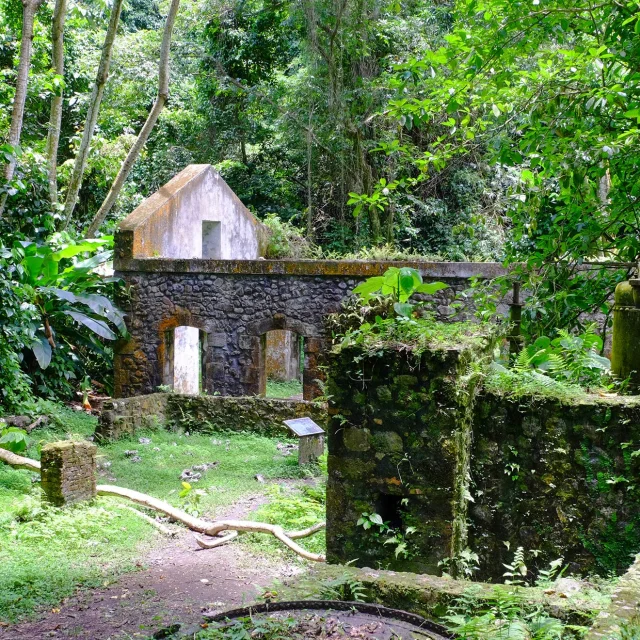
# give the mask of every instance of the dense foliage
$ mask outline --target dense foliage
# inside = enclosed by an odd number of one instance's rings
[[[189,163],[213,163],[243,201],[273,229],[269,256],[394,258],[419,254],[454,260],[500,260],[519,265],[514,272],[531,295],[524,310],[525,332],[533,340],[544,335],[556,339],[558,329],[583,330],[596,310],[610,318],[612,287],[628,273],[640,250],[638,206],[640,122],[640,7],[636,1],[582,2],[575,0],[316,0],[268,2],[261,0],[182,0],[172,41],[170,98],[100,232],[109,233],[120,218]],[[111,62],[76,206],[64,211],[87,114],[94,101],[92,90],[113,5],[69,0],[64,28],[64,72],[57,73],[53,59],[55,2],[0,0],[0,162],[17,165],[10,179],[0,179],[0,239],[11,250],[19,241],[37,247],[51,245],[53,234],[62,232],[73,243],[97,213],[154,102],[167,0],[136,0],[125,5],[115,36]],[[29,362],[38,312],[30,297],[14,320],[3,319],[0,355],[6,402],[14,402],[34,385],[47,395],[66,383],[45,381]],[[36,5],[32,55],[19,145],[8,144],[17,90],[25,5]],[[50,105],[62,97],[62,112],[53,186],[47,139],[51,136]],[[0,274],[0,286],[9,310],[26,302],[6,272]],[[61,349],[48,370],[79,374],[75,364],[60,364]],[[496,283],[506,292],[510,281]]]

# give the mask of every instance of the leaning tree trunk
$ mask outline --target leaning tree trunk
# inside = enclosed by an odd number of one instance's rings
[[[52,208],[55,212],[58,205],[57,172],[57,158],[61,126],[63,102],[63,90],[53,95],[51,103],[49,127],[46,148],[46,153],[48,168],[48,181],[49,195]],[[64,77],[64,28],[67,10],[67,0],[56,0],[53,19],[52,32],[52,68],[58,76]]]
[[[19,63],[17,72],[16,89],[13,104],[11,121],[7,143],[14,149],[19,146],[24,116],[24,110],[28,85],[28,80],[33,44],[33,34],[35,15],[44,0],[23,0],[23,15],[21,45]],[[14,152],[4,170],[4,178],[7,183],[13,178],[16,164],[16,157]],[[3,214],[8,194],[6,192],[0,199],[0,219]]]
[[[161,48],[158,78],[158,94],[152,109],[135,142],[124,160],[107,196],[92,221],[86,233],[87,238],[94,237],[115,203],[122,188],[131,170],[156,123],[169,95],[169,72],[170,50],[173,29],[179,6],[180,0],[172,0],[166,20]]]
[[[83,134],[74,165],[66,196],[64,213],[65,219],[64,226],[67,226],[71,218],[76,204],[88,158],[92,138],[95,130],[100,106],[108,76],[114,43],[123,3],[123,0],[115,0],[111,13],[110,20],[103,45],[101,58],[91,95]]]

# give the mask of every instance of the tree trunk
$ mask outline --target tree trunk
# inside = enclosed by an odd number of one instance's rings
[[[50,118],[46,149],[46,153],[48,168],[48,180],[49,194],[52,210],[56,211],[58,204],[57,175],[57,159],[62,116],[63,98],[63,91],[61,90],[60,95],[53,95],[51,103]],[[53,19],[52,32],[52,68],[58,76],[64,77],[64,28],[67,10],[67,0],[56,0]]]
[[[71,218],[76,204],[88,158],[90,147],[98,116],[100,106],[108,76],[113,48],[122,8],[123,0],[115,0],[113,6],[107,31],[103,45],[101,58],[91,95],[84,129],[67,192],[64,211],[65,219],[64,226],[67,226]]]
[[[160,56],[158,80],[158,94],[152,109],[135,142],[124,160],[107,196],[92,221],[86,234],[85,238],[93,238],[106,218],[116,201],[124,183],[156,123],[169,95],[169,72],[170,48],[173,28],[180,3],[180,0],[172,0],[165,24]]]
[[[11,121],[7,143],[15,149],[19,145],[23,123],[25,102],[27,93],[29,72],[32,53],[33,33],[35,15],[44,0],[23,0],[23,16],[20,55],[16,83],[16,89],[13,104]],[[5,165],[4,176],[6,183],[10,182],[14,174],[17,159],[13,153],[11,160]],[[5,192],[0,198],[0,219],[3,214],[8,194]]]
[[[314,239],[314,217],[313,204],[312,181],[312,154],[313,150],[312,145],[312,108],[309,109],[309,122],[306,139],[307,171],[307,215],[306,236],[308,240],[312,242]]]

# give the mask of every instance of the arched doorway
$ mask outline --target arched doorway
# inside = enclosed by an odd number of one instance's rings
[[[270,318],[256,322],[248,327],[248,335],[256,337],[251,339],[256,341],[252,356],[251,373],[253,390],[247,390],[261,396],[267,395],[269,374],[271,367],[269,362],[274,360],[274,346],[279,337],[285,339],[281,357],[282,367],[287,370],[289,380],[299,380],[302,384],[297,387],[298,393],[290,395],[299,397],[301,393],[304,400],[313,400],[322,394],[319,381],[323,380],[323,374],[319,367],[319,357],[323,349],[323,340],[319,337],[317,328],[287,317],[279,313]]]

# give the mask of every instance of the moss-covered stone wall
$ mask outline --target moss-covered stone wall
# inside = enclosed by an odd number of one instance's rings
[[[358,566],[377,566],[422,572],[437,572],[439,561],[466,548],[468,471],[471,436],[471,411],[475,382],[472,377],[463,378],[471,360],[478,356],[482,348],[468,347],[457,349],[443,349],[421,354],[399,349],[365,353],[357,348],[347,348],[331,355],[328,374],[329,420],[328,430],[327,555],[330,562],[354,562]],[[390,535],[375,524],[367,529],[357,523],[364,514],[377,514],[400,536],[394,543],[386,542]]]
[[[123,397],[154,393],[161,385],[173,385],[171,347],[172,333],[179,325],[199,328],[202,340],[202,388],[211,395],[240,396],[259,395],[265,370],[266,349],[265,334],[273,330],[288,330],[303,338],[304,364],[303,383],[305,399],[311,400],[321,394],[317,380],[322,379],[322,356],[325,349],[325,323],[327,315],[339,310],[341,303],[360,282],[373,275],[380,275],[392,266],[411,266],[420,270],[426,281],[440,280],[450,286],[434,295],[437,312],[443,318],[452,315],[451,305],[457,294],[467,289],[472,276],[491,278],[504,272],[500,265],[490,263],[405,263],[350,261],[200,260],[117,259],[116,272],[127,284],[127,294],[119,303],[127,313],[126,320],[130,338],[116,343],[114,361],[114,396]]]
[[[106,402],[96,430],[96,437],[104,442],[132,436],[139,430],[162,427],[179,427],[192,432],[247,431],[264,435],[291,436],[290,430],[283,424],[284,420],[308,416],[324,428],[326,424],[326,406],[322,403],[258,397],[195,396],[169,393],[157,393]]]
[[[469,362],[481,354],[481,348],[436,349],[420,354],[386,345],[374,351],[356,346],[331,354],[329,368],[329,476],[327,492],[327,550],[330,563],[354,561],[356,565],[434,573],[441,572],[438,562],[449,558],[449,570],[460,569],[459,555],[466,547],[479,555],[479,570],[473,577],[500,581],[517,548],[524,547],[527,565],[535,574],[561,555],[572,573],[624,574],[640,549],[640,397],[583,396],[574,400],[531,396],[515,398],[476,390],[477,378],[470,375]],[[357,522],[375,513],[401,536],[389,543],[390,535],[375,524],[366,529]]]
[[[624,573],[640,548],[640,397],[594,397],[571,400],[534,397],[511,398],[483,392],[477,399],[474,412],[471,466],[469,546],[480,555],[481,577],[500,577],[504,570],[502,563],[510,561],[517,546],[540,552],[536,559],[530,553],[527,561],[530,566],[546,567],[551,560],[562,556],[572,572]]]

